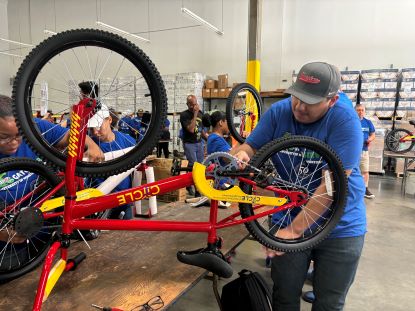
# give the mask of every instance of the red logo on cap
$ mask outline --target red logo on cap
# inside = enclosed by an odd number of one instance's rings
[[[320,83],[320,79],[317,78],[312,76],[308,76],[303,73],[302,72],[299,78],[299,80],[300,80],[306,83],[312,84],[316,84]]]

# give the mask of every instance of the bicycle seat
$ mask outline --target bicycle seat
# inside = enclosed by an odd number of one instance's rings
[[[178,251],[177,256],[178,260],[183,263],[203,268],[219,276],[220,277],[227,278],[231,277],[233,273],[233,269],[227,261],[223,254],[216,248],[206,247],[208,248],[202,248],[192,251]]]
[[[415,120],[410,120],[409,123],[410,124],[415,126]]]

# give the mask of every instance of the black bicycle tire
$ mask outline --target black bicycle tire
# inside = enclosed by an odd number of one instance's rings
[[[415,141],[412,141],[408,148],[402,150],[398,150],[391,144],[390,137],[393,137],[396,133],[401,132],[403,132],[408,135],[412,135],[412,134],[409,130],[401,128],[397,128],[389,132],[386,137],[386,144],[389,150],[394,152],[397,153],[405,153],[413,149],[415,145]]]
[[[160,136],[164,121],[167,115],[167,97],[162,79],[156,67],[144,52],[126,39],[111,33],[94,29],[79,29],[66,31],[53,36],[45,40],[32,50],[22,63],[17,73],[13,87],[14,114],[19,131],[23,134],[25,141],[45,160],[54,166],[63,169],[66,165],[66,155],[58,152],[48,145],[34,126],[32,111],[27,99],[34,82],[41,68],[52,58],[59,53],[68,49],[88,44],[95,46],[107,48],[116,52],[128,59],[140,71],[147,83],[151,94],[152,100],[151,126],[147,130],[146,136],[130,151],[115,160],[99,163],[78,162],[76,172],[78,176],[105,177],[120,173],[136,165],[152,152]]]
[[[0,160],[0,173],[5,171],[12,170],[25,170],[30,171],[38,175],[42,175],[43,178],[47,179],[51,186],[57,186],[61,180],[57,176],[50,168],[38,161],[26,158],[6,158]],[[27,263],[18,269],[7,273],[0,273],[0,284],[10,281],[19,277],[31,271],[41,264],[46,256],[50,246],[53,241],[53,232],[50,237],[52,238],[48,242],[39,253],[37,253],[35,257]]]
[[[261,117],[262,109],[262,100],[258,92],[255,87],[248,83],[240,83],[232,89],[232,90],[226,101],[226,118],[230,133],[231,133],[232,137],[240,143],[244,143],[245,138],[240,135],[237,130],[234,123],[233,114],[232,109],[233,111],[233,103],[235,98],[241,90],[245,89],[249,90],[254,97],[255,101],[257,105],[258,115],[258,123]]]
[[[285,252],[296,252],[308,249],[316,245],[326,238],[334,228],[343,214],[348,192],[346,175],[339,158],[331,148],[326,144],[314,138],[302,136],[292,136],[272,141],[262,147],[251,160],[250,164],[256,167],[260,166],[262,162],[269,158],[269,155],[274,154],[276,151],[292,147],[302,147],[315,148],[320,154],[326,156],[330,166],[333,170],[333,175],[337,188],[334,192],[336,200],[333,204],[335,210],[331,218],[328,222],[324,229],[315,235],[303,241],[289,241],[282,242],[265,233],[263,229],[256,220],[245,224],[248,230],[257,241],[268,248]],[[252,205],[243,203],[239,205],[242,219],[253,215]],[[242,182],[240,186],[245,193],[250,193],[253,187]]]

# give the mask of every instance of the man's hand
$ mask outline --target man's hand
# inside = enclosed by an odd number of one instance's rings
[[[296,239],[300,237],[301,235],[301,233],[297,233],[293,231],[290,227],[288,227],[277,231],[276,236],[282,239],[288,239],[286,240]],[[266,256],[268,257],[281,256],[285,254],[285,252],[277,251],[271,249],[265,248]]]
[[[238,160],[242,161],[240,162],[238,162],[239,166],[240,169],[244,169],[246,165],[245,164],[243,163],[247,163],[250,161],[250,158],[247,152],[243,150],[241,150],[234,154],[234,156],[239,159]]]
[[[196,115],[197,116],[200,110],[200,107],[198,103],[194,105],[193,109],[194,115]]]
[[[17,234],[16,231],[15,231],[11,229],[7,229],[9,230],[4,230],[0,231],[0,241],[7,242],[14,244],[19,244],[25,242],[27,238],[24,236]],[[11,239],[9,238],[12,237]]]

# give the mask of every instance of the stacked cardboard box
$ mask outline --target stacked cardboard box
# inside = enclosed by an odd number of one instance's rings
[[[399,69],[372,69],[370,70],[361,70],[360,102],[367,107],[369,111],[375,111],[377,117],[392,117],[397,97],[397,92]]]
[[[341,76],[341,85],[340,89],[346,94],[353,103],[353,106],[355,106],[357,99],[359,83],[360,72],[358,71],[342,71],[340,72]]]
[[[403,68],[401,72],[402,80],[399,92],[399,101],[397,109],[397,117],[407,117],[407,119],[411,119],[415,117],[414,113],[415,109],[415,68]]]
[[[149,163],[154,169],[155,180],[158,181],[167,178],[171,177],[172,159],[156,158]],[[186,189],[182,188],[162,195],[157,195],[157,200],[165,202],[183,202],[186,198]],[[184,164],[182,165],[187,165],[186,161]]]
[[[203,96],[203,98],[227,98],[229,95],[232,89],[232,87],[228,87],[229,82],[228,81],[228,74],[221,74],[223,75],[218,75],[218,80],[209,79],[205,80],[204,84],[204,88],[202,92]]]
[[[174,111],[175,90],[175,85],[176,75],[174,74],[165,74],[167,75],[162,75],[162,80],[163,80],[166,91],[167,99],[167,103],[168,113],[173,113]]]

